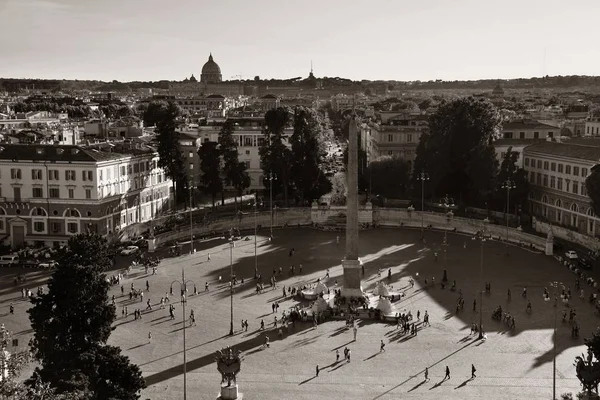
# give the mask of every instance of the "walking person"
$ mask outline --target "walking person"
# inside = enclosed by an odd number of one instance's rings
[[[340,354],[339,353],[339,349],[336,349],[336,363],[340,362],[339,361]]]
[[[444,380],[449,379],[450,379],[450,370],[448,366],[446,366],[445,375]]]
[[[474,364],[472,364],[471,373],[472,371],[471,378],[472,379],[474,379],[476,377],[475,372],[476,372],[476,368],[475,368]]]
[[[428,382],[429,380],[429,376],[428,367],[426,367],[424,373],[425,382]]]
[[[150,331],[148,334],[148,343],[150,343],[152,338],[152,334]]]
[[[385,344],[382,339],[380,342],[380,352],[385,352]]]
[[[320,372],[319,366],[317,363],[316,368],[316,375],[314,376],[318,377],[319,375],[319,370]]]
[[[354,341],[356,341],[357,333],[358,328],[355,325],[353,328]]]

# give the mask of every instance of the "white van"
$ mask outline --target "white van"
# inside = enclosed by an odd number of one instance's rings
[[[5,266],[18,264],[18,260],[19,260],[18,256],[14,255],[2,255],[4,256],[0,256],[0,265]]]

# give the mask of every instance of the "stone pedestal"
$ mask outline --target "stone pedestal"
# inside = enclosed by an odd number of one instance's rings
[[[237,385],[227,386],[221,386],[221,392],[219,397],[217,397],[217,400],[242,400],[243,398],[243,393],[240,393],[238,389],[238,385],[236,384]]]
[[[362,264],[361,260],[359,259],[357,260],[343,260],[342,263],[344,274],[344,281],[343,286],[341,292],[342,297],[347,297],[345,298],[354,297],[363,297],[363,292],[361,284]]]

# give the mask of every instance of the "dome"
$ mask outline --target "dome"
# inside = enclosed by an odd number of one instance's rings
[[[493,88],[492,94],[497,95],[504,95],[504,91],[500,84],[500,82],[498,82],[494,89]]]
[[[201,82],[212,83],[221,82],[222,78],[220,67],[218,65],[213,59],[212,54],[210,54],[208,61],[204,65],[202,69],[201,76]]]

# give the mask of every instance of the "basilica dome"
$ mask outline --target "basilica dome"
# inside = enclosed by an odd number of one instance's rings
[[[216,83],[222,81],[222,76],[220,68],[217,63],[213,59],[212,54],[210,54],[208,61],[204,65],[202,69],[201,76],[201,82],[206,83]]]

